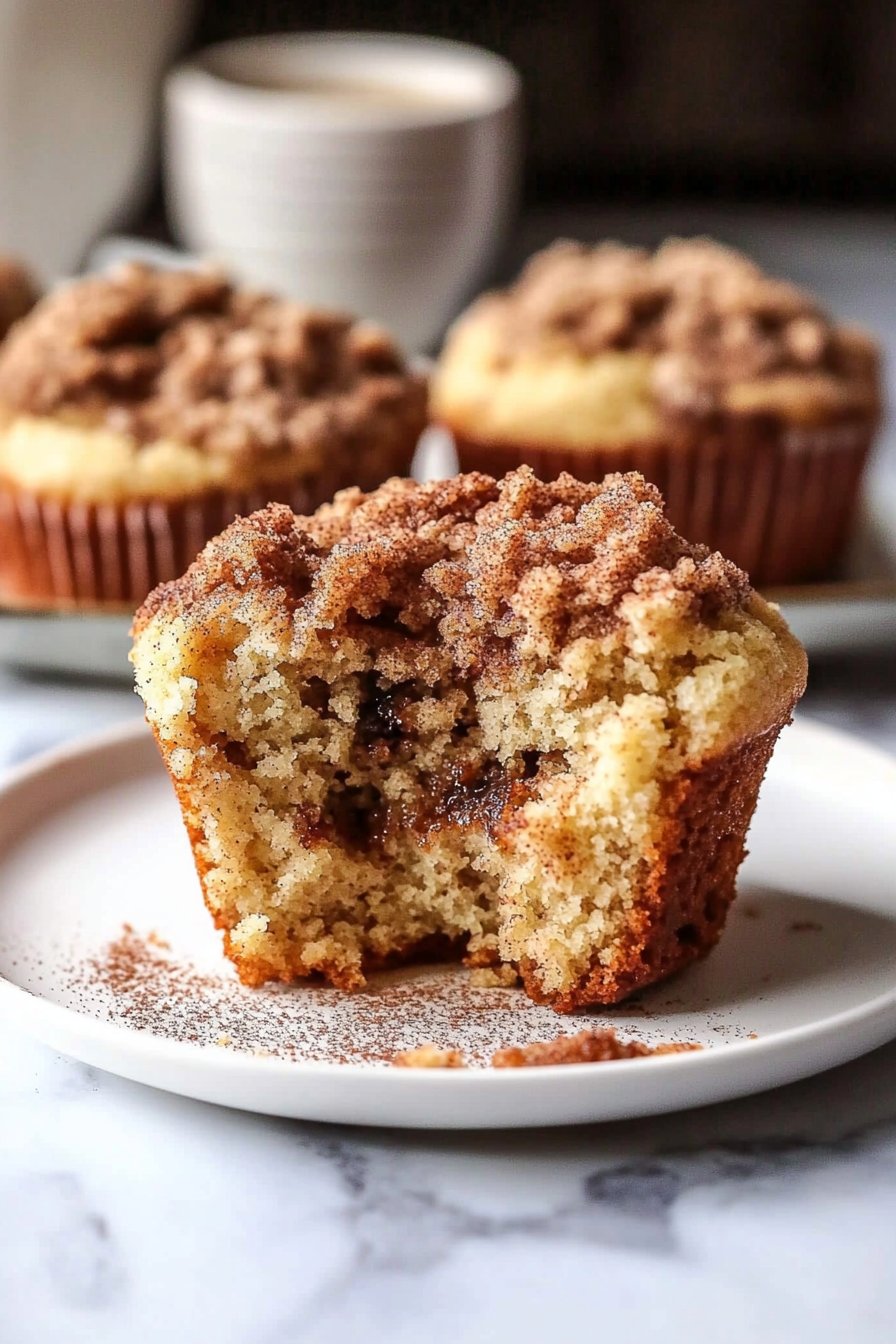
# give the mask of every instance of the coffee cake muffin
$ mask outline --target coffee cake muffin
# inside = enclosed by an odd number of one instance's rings
[[[707,240],[670,240],[654,253],[613,244],[559,243],[534,257],[510,289],[483,296],[459,319],[449,336],[433,380],[432,411],[454,434],[462,469],[481,469],[499,475],[525,461],[547,480],[566,470],[587,481],[611,471],[638,469],[662,490],[672,522],[686,535],[720,550],[765,585],[825,577],[835,564],[849,532],[861,475],[881,411],[877,348],[867,334],[835,323],[809,294],[784,281],[769,278],[745,256]]]
[[[378,327],[237,289],[213,271],[165,272],[130,266],[66,286],[50,295],[12,332],[0,354],[0,601],[22,605],[136,606],[157,583],[180,575],[206,541],[236,517],[274,500],[309,511],[350,483],[369,489],[393,474],[407,472],[425,416],[425,385],[408,368],[390,337]]]
[[[7,256],[0,256],[0,341],[4,338],[13,324],[26,315],[38,300],[39,294],[35,281],[25,266],[14,258]]]
[[[617,1000],[702,956],[720,936],[758,791],[775,740],[805,685],[805,655],[776,610],[752,591],[744,574],[720,556],[681,540],[665,517],[659,493],[635,473],[589,486],[567,475],[545,485],[524,467],[499,482],[475,473],[424,486],[393,479],[368,496],[351,489],[309,518],[275,505],[237,522],[210,544],[183,578],[156,591],[137,614],[133,657],[139,691],[180,801],[207,903],[242,980],[249,984],[320,974],[344,990],[362,987],[368,970],[402,960],[455,954],[473,965],[512,964],[532,997],[563,1010]]]

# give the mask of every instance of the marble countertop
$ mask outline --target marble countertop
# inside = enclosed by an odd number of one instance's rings
[[[725,1105],[638,1122],[553,1131],[454,1135],[367,1131],[264,1119],[181,1100],[82,1066],[5,1029],[0,1034],[0,1344],[143,1344],[213,1340],[218,1344],[339,1344],[352,1340],[404,1344],[609,1337],[736,1344],[889,1344],[896,1331],[896,1230],[896,1042],[855,1063],[785,1089]],[[141,712],[134,696],[121,686],[65,685],[0,673],[0,769],[61,741]],[[896,753],[896,655],[816,660],[802,712],[850,730]],[[878,285],[854,238],[839,261],[843,295]],[[792,249],[817,266],[806,235],[787,233]]]

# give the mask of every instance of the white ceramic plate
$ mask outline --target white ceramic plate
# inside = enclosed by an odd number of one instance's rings
[[[896,762],[853,740],[804,721],[785,732],[763,791],[738,901],[720,947],[705,962],[619,1010],[564,1018],[530,1004],[519,990],[473,988],[461,968],[427,968],[381,975],[366,993],[349,996],[318,986],[248,990],[235,983],[203,908],[174,799],[145,728],[131,726],[46,757],[18,772],[0,790],[0,1012],[53,1047],[123,1076],[199,1099],[278,1115],[342,1122],[454,1128],[544,1125],[621,1118],[704,1104],[781,1084],[851,1059],[896,1035]],[[603,1024],[644,1041],[700,1042],[702,1051],[611,1063],[517,1070],[400,1070],[385,1063],[392,1052],[429,1041],[459,1047],[479,1066],[498,1048]]]

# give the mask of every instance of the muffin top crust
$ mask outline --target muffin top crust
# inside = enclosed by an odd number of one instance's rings
[[[562,240],[533,257],[509,291],[484,298],[510,352],[557,341],[590,358],[608,351],[642,351],[658,357],[658,375],[671,396],[708,406],[714,386],[786,372],[826,372],[845,377],[865,371],[869,343],[848,330],[845,336],[809,293],[786,281],[769,277],[747,256],[707,239],[669,239],[655,253],[610,242],[594,247]]]
[[[141,265],[129,265],[64,286],[45,298],[11,336],[0,355],[0,400],[5,416],[54,417],[71,424],[100,428],[126,437],[139,447],[166,440],[230,459],[269,457],[318,460],[329,445],[420,432],[425,395],[422,380],[410,373],[399,350],[385,330],[340,314],[313,310],[291,302],[238,289],[213,271],[160,271]]]
[[[39,294],[35,281],[25,266],[14,258],[7,256],[0,256],[0,340],[4,337],[12,325],[26,315],[38,300]]]
[[[557,419],[550,400],[558,397],[574,419],[581,400],[604,401],[594,415],[608,417],[607,401],[623,398],[633,437],[651,437],[656,412],[704,417],[719,411],[781,410],[802,421],[814,414],[878,404],[877,347],[864,331],[836,324],[809,293],[788,282],[770,277],[745,255],[707,239],[669,239],[654,253],[609,242],[594,246],[563,240],[535,255],[509,289],[484,295],[456,322],[437,377],[436,408],[449,413],[457,405],[500,436],[502,411],[487,408],[479,380],[487,376],[495,386],[521,372],[564,371],[564,381],[530,394],[508,381],[523,409],[506,417],[526,438],[525,419],[545,413],[552,431]],[[597,368],[616,370],[610,381],[584,385],[581,379]],[[643,402],[641,418],[631,421],[632,405]],[[610,427],[609,438],[618,437],[619,425]],[[562,423],[555,432],[566,439]]]
[[[743,611],[753,596],[746,576],[723,557],[679,538],[664,515],[660,494],[638,474],[608,476],[600,485],[582,483],[567,475],[542,484],[526,466],[497,481],[476,472],[425,485],[394,478],[369,495],[347,489],[310,517],[299,517],[275,504],[233,524],[205,550],[183,578],[154,592],[135,617],[137,635],[159,612],[203,625],[221,602],[246,599],[248,613],[259,596],[273,597],[290,615],[297,636],[343,634],[363,621],[366,637],[381,635],[384,645],[414,645],[412,673],[426,680],[442,672],[445,655],[458,667],[478,676],[506,675],[507,664],[524,658],[549,659],[582,636],[607,636],[627,620],[626,603],[661,602],[687,620],[716,620],[727,611]]]

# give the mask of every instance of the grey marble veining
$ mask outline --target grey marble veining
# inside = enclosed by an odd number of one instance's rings
[[[0,1344],[194,1344],[320,1344],[592,1339],[739,1344],[890,1344],[896,1334],[896,1229],[896,1043],[832,1072],[774,1092],[719,1106],[631,1123],[553,1131],[456,1135],[366,1131],[284,1122],[221,1110],[152,1091],[59,1057],[0,1024]],[[893,325],[896,297],[886,266],[896,234],[891,221],[868,219],[840,229],[826,220],[770,224],[754,215],[729,219],[729,235],[791,259],[792,268],[828,288],[832,303]],[[0,769],[61,741],[139,714],[139,703],[125,688],[61,684],[0,674]],[[802,710],[896,752],[896,655],[816,660]],[[525,240],[534,244],[556,232],[589,232],[575,221],[533,221]],[[607,216],[591,215],[590,232],[620,231]],[[892,471],[896,460],[889,440],[875,470]],[[668,217],[638,228],[690,227]]]

